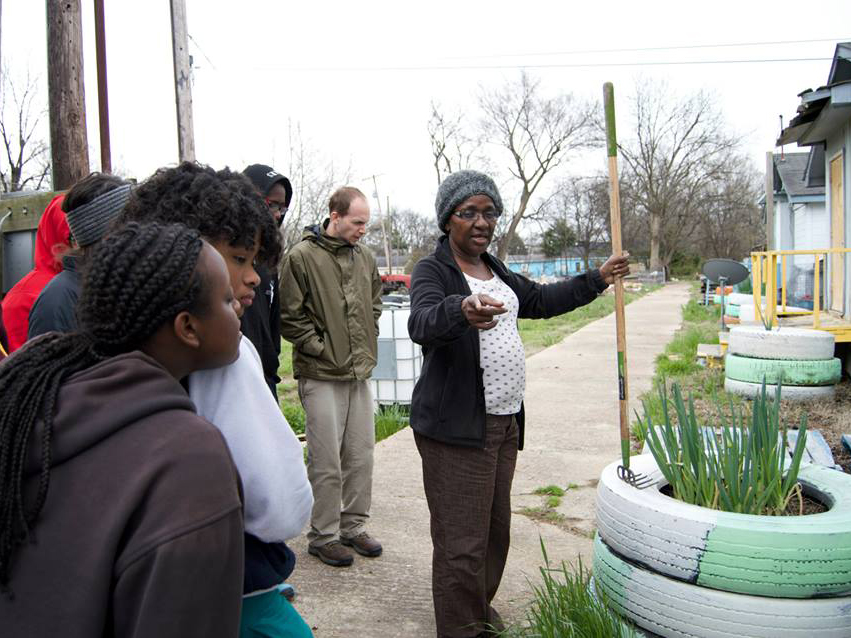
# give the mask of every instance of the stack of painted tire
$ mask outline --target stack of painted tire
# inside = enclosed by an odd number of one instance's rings
[[[846,638],[851,636],[851,476],[822,466],[808,465],[801,468],[800,481],[806,493],[831,507],[826,513],[801,516],[775,517],[726,513],[683,503],[660,493],[665,482],[650,454],[632,457],[632,470],[659,480],[647,489],[639,490],[617,478],[617,462],[604,469],[597,491],[598,534],[594,546],[594,580],[597,594],[603,594],[612,608],[644,630],[664,637],[719,638],[742,637],[779,638]]]
[[[786,328],[767,330],[761,325],[751,326],[737,326],[730,329],[728,350],[725,360],[725,390],[731,393],[752,397],[760,391],[764,379],[772,396],[778,383],[782,383],[782,399],[805,400],[833,397],[835,384],[839,382],[842,370],[841,361],[833,356],[835,337],[829,332],[800,328]]]
[[[738,323],[740,312],[740,305],[747,303],[752,303],[753,299],[752,295],[740,293],[732,293],[724,295],[724,307],[725,323]],[[716,294],[713,301],[717,304],[721,304],[721,294]]]

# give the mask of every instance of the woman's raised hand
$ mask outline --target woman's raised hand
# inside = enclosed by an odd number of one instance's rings
[[[481,330],[485,330],[493,328],[497,323],[495,316],[505,313],[507,309],[503,307],[504,303],[485,294],[473,294],[463,299],[461,309],[471,326]]]
[[[630,273],[628,262],[629,253],[625,252],[620,256],[611,256],[600,268],[600,273],[606,284],[613,284],[616,278],[626,276]]]

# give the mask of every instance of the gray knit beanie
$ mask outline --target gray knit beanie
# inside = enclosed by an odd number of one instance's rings
[[[472,170],[463,170],[450,174],[441,184],[436,195],[435,206],[438,226],[442,232],[446,232],[445,227],[453,210],[468,198],[477,195],[486,195],[492,200],[495,208],[501,214],[503,210],[503,204],[495,183],[490,177],[480,172]]]
[[[103,238],[111,222],[123,209],[129,198],[132,186],[130,184],[126,184],[102,194],[89,202],[66,213],[66,219],[73,238],[80,247],[85,247],[95,243]]]

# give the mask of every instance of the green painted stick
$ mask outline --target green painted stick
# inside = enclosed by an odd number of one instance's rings
[[[622,255],[622,242],[617,157],[617,149],[613,84],[607,81],[603,87],[608,162],[612,250],[615,255]],[[615,290],[615,305],[619,394],[621,451],[623,467],[629,469],[630,451],[630,438],[628,416],[628,394],[624,302],[624,291],[622,279],[617,277],[614,282]]]

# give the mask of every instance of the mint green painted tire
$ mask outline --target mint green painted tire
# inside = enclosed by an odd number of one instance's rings
[[[804,386],[782,385],[781,399],[791,401],[817,401],[832,400],[835,396],[835,385],[817,386]],[[762,383],[754,383],[735,380],[727,377],[724,382],[724,390],[729,393],[751,398],[758,396],[762,391]],[[766,384],[765,388],[768,398],[773,400],[778,386],[773,384]]]
[[[780,384],[784,386],[817,386],[834,385],[840,381],[842,370],[840,358],[834,358],[823,360],[796,360],[768,359],[745,357],[729,353],[725,359],[725,373],[726,377],[734,380],[755,383]]]
[[[665,638],[848,638],[851,634],[851,597],[811,599],[789,599],[754,596],[718,591],[680,581],[655,573],[624,559],[611,550],[599,535],[595,538],[593,565],[596,593],[604,598],[612,609],[641,628]]]
[[[727,303],[729,304],[725,304],[725,315],[738,318],[739,316],[740,306],[735,304],[731,304]]]
[[[656,483],[640,491],[617,477],[617,461],[604,468],[597,489],[597,528],[602,539],[618,554],[668,577],[723,591],[777,598],[833,597],[851,595],[851,475],[817,465],[802,465],[799,480],[805,492],[831,507],[826,513],[803,516],[775,517],[728,513],[688,504],[669,497],[659,491],[666,484],[651,454],[631,457],[631,469],[654,479]]]

